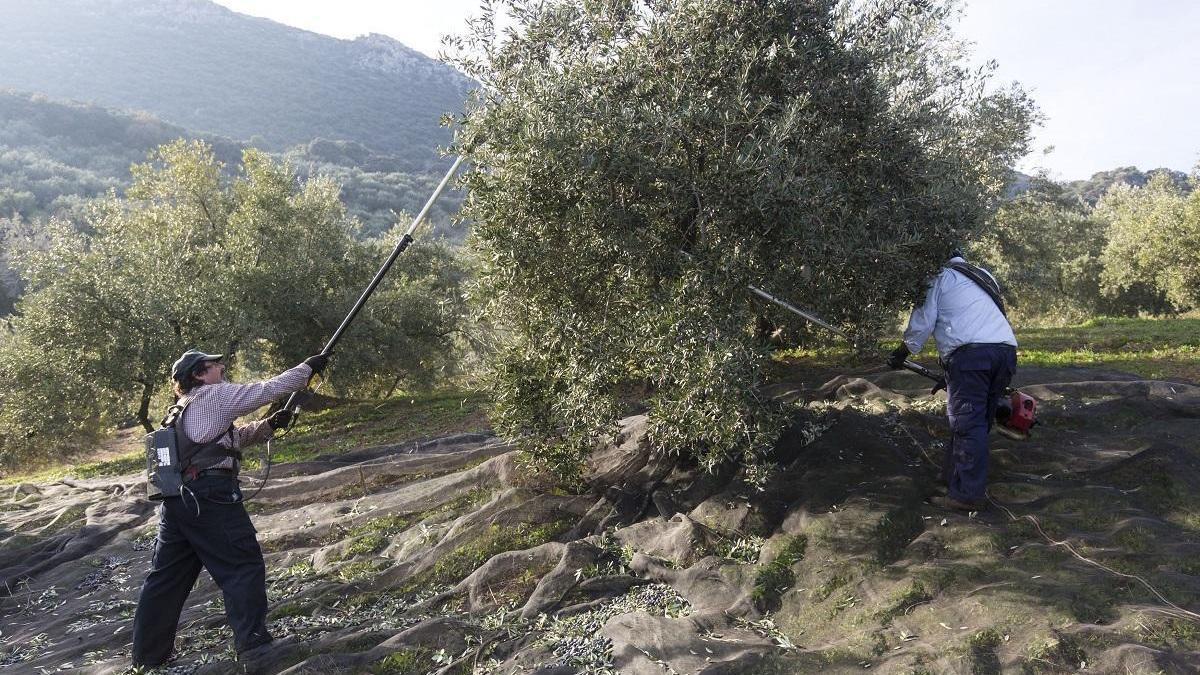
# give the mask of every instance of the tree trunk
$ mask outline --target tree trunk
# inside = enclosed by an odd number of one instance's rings
[[[149,418],[149,408],[152,396],[154,392],[154,385],[148,377],[142,384],[143,385],[141,400],[137,413],[137,419],[148,433],[154,431],[154,427]]]
[[[403,380],[405,376],[402,372],[401,374],[397,375],[392,384],[390,388],[383,398],[387,399],[390,398]]]

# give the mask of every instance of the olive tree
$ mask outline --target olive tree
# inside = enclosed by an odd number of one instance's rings
[[[48,244],[17,257],[27,284],[0,347],[0,431],[6,455],[13,458],[51,436],[70,438],[131,417],[149,430],[158,414],[151,409],[169,395],[169,365],[188,347],[227,353],[233,362],[253,372],[275,373],[320,350],[386,255],[383,241],[357,239],[358,224],[346,216],[335,184],[319,177],[300,183],[291,168],[250,149],[232,177],[205,143],[181,141],[161,147],[148,163],[133,167],[133,183],[124,198],[113,193],[92,204],[82,224],[53,220]],[[402,271],[384,282],[375,301],[345,337],[330,368],[331,379],[344,391],[383,391],[400,379],[426,381],[448,362],[461,309],[460,274],[452,257],[439,246],[415,246]]]
[[[1034,178],[1028,190],[999,207],[982,234],[971,246],[971,257],[983,264],[1004,281],[1010,314],[1021,319],[1077,320],[1098,315],[1115,316],[1137,315],[1141,311],[1164,312],[1171,306],[1153,284],[1132,283],[1119,290],[1102,291],[1101,276],[1104,268],[1103,253],[1108,242],[1108,222],[1060,183],[1039,175]]]
[[[832,0],[591,0],[498,1],[511,25],[497,33],[492,7],[451,45],[453,61],[481,83],[455,141],[476,163],[464,180],[470,191],[463,212],[474,221],[473,243],[481,261],[479,296],[501,339],[494,358],[496,422],[504,432],[528,438],[546,463],[564,470],[632,404],[649,409],[656,440],[671,451],[691,450],[707,467],[732,458],[752,465],[777,437],[783,421],[776,406],[759,392],[766,352],[751,328],[768,309],[746,296],[751,282],[809,308],[865,339],[876,335],[946,257],[952,243],[972,237],[993,207],[1015,158],[1024,153],[1036,111],[1019,88],[989,88],[990,68],[971,69],[949,26],[955,7],[943,2],[839,2]]]
[[[1117,184],[1108,190],[1097,205],[1097,214],[1108,223],[1109,238],[1103,254],[1104,270],[1101,279],[1105,292],[1114,295],[1139,287],[1157,289],[1177,310],[1200,306],[1200,189],[1186,195],[1166,174],[1158,174],[1141,188]],[[1200,174],[1192,177],[1193,183],[1200,184]]]

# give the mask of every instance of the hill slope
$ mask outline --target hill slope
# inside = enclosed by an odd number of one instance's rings
[[[1166,168],[1156,168],[1144,172],[1133,166],[1127,166],[1094,173],[1089,179],[1072,181],[1067,184],[1069,192],[1090,205],[1095,205],[1111,186],[1118,184],[1124,184],[1136,187],[1144,186],[1157,174],[1166,174],[1175,185],[1185,193],[1191,192],[1191,184],[1186,173]]]
[[[439,115],[460,110],[470,82],[456,71],[386,37],[372,34],[349,42],[234,13],[207,0],[0,0],[4,39],[0,41],[0,88],[32,91],[120,108],[146,110],[172,123],[277,149],[317,138],[358,141],[367,147],[406,158],[405,170],[423,170],[436,161],[435,147],[450,140],[448,132],[438,126]]]
[[[123,190],[130,180],[130,165],[145,161],[156,147],[179,138],[201,139],[213,146],[217,158],[228,166],[237,166],[246,144],[219,136],[196,133],[143,113],[128,113],[92,105],[53,101],[43,96],[0,92],[0,218],[19,217],[28,220],[52,215],[79,214],[76,207],[110,189]],[[342,187],[342,198],[349,212],[363,222],[366,234],[380,233],[395,222],[394,212],[417,213],[451,161],[442,157],[434,162],[432,172],[406,172],[399,168],[406,162],[401,157],[373,152],[356,142],[316,139],[288,149],[282,156],[293,163],[303,178],[313,174],[331,175]],[[458,204],[458,195],[452,192],[436,204],[429,217],[436,224],[445,226]]]

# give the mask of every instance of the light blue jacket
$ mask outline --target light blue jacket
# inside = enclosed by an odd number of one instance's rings
[[[961,273],[946,267],[931,282],[923,304],[913,310],[903,337],[904,342],[912,354],[920,352],[932,334],[940,357],[944,358],[961,345],[976,343],[1000,343],[1018,345],[1011,326],[989,295],[972,280]],[[962,257],[953,257],[949,262],[966,262]]]

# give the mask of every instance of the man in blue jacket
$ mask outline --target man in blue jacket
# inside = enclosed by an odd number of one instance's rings
[[[898,369],[910,355],[919,353],[932,334],[947,379],[947,410],[952,439],[945,454],[942,475],[948,486],[947,497],[934,497],[933,503],[946,508],[969,511],[985,508],[989,457],[988,436],[998,403],[1015,372],[1017,342],[1006,315],[998,284],[987,270],[968,264],[957,250],[931,283],[923,303],[912,312],[900,346],[892,354],[888,364]]]

